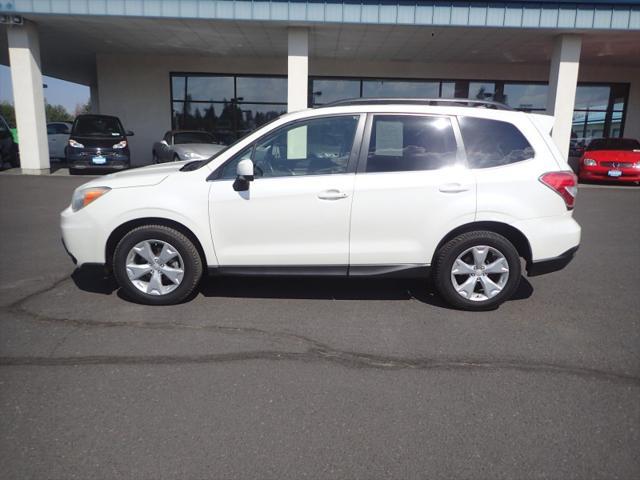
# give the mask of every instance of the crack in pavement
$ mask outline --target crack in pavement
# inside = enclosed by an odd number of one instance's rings
[[[322,361],[339,364],[346,367],[391,370],[411,369],[416,370],[479,370],[490,371],[503,370],[566,375],[636,386],[640,386],[640,377],[588,368],[542,363],[532,363],[513,361],[451,360],[427,358],[400,358],[332,350],[310,349],[306,352],[268,351],[255,351],[221,354],[147,356],[106,356],[36,357],[0,357],[0,366],[55,366],[162,365],[209,364],[257,360],[290,360],[310,362]]]
[[[218,354],[180,355],[124,355],[52,356],[68,336],[56,345],[49,357],[35,356],[18,356],[0,357],[0,367],[23,366],[73,366],[210,364],[257,360],[281,360],[315,362],[320,361],[338,364],[350,368],[364,368],[386,370],[412,369],[417,370],[481,370],[486,371],[507,370],[576,376],[584,378],[640,386],[640,376],[591,368],[549,363],[528,362],[517,359],[504,360],[414,357],[406,358],[340,350],[308,337],[287,332],[270,331],[252,327],[237,327],[218,325],[191,325],[178,322],[124,321],[106,321],[82,319],[62,319],[33,312],[25,308],[25,303],[38,296],[50,292],[70,278],[65,277],[55,281],[50,285],[26,296],[1,309],[11,313],[25,315],[37,321],[67,325],[78,328],[86,327],[103,328],[142,328],[172,330],[211,330],[226,334],[253,334],[280,340],[294,341],[308,347],[304,352],[265,350]]]

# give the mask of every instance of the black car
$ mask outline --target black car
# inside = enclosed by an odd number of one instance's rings
[[[17,167],[20,165],[19,161],[18,146],[14,141],[10,128],[4,118],[0,115],[0,168]]]
[[[66,158],[70,173],[74,174],[89,170],[109,170],[109,171],[126,169],[130,167],[130,152],[127,137],[135,134],[130,131],[125,131],[119,119],[113,116],[88,114],[76,116],[66,148]]]

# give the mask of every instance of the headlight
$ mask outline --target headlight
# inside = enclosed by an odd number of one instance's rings
[[[637,169],[640,169],[640,161],[635,163],[634,163],[633,167]]]
[[[203,159],[204,157],[194,152],[187,152],[182,156],[186,159],[192,160],[196,160]]]
[[[125,140],[122,141],[117,143],[113,145],[112,149],[122,149],[126,147],[127,145],[127,141]]]
[[[73,211],[75,212],[86,206],[105,194],[112,189],[108,187],[88,187],[90,188],[79,189],[74,192],[71,205]]]
[[[588,158],[586,158],[583,160],[583,164],[586,166],[596,166],[597,164],[596,160]]]
[[[84,145],[72,139],[69,139],[68,142],[69,146],[76,148],[84,148]]]

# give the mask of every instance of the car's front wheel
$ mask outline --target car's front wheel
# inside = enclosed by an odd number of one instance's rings
[[[133,229],[122,238],[116,247],[113,258],[113,271],[118,284],[127,296],[138,302],[151,305],[167,305],[182,302],[192,294],[200,281],[203,271],[203,262],[197,248],[189,238],[175,229],[161,225],[147,225]]]
[[[516,249],[505,237],[490,231],[475,231],[462,234],[446,243],[437,253],[434,263],[434,279],[436,288],[444,299],[453,306],[467,310],[487,310],[495,308],[508,299],[514,294],[519,284],[521,273],[520,258]]]

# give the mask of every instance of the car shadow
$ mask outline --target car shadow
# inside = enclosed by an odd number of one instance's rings
[[[232,277],[217,276],[203,278],[198,290],[187,301],[199,294],[211,298],[299,299],[320,300],[409,300],[413,299],[432,306],[450,309],[449,305],[442,300],[429,280],[421,279],[346,278],[334,277]],[[84,292],[110,295],[119,289],[113,275],[105,273],[104,267],[84,266],[75,270],[71,277],[77,287]],[[532,284],[523,275],[517,290],[510,300],[515,301],[529,298],[533,292]],[[123,299],[130,300],[118,290],[117,295]]]
[[[91,293],[110,295],[119,288],[117,283],[113,275],[107,273],[104,267],[100,265],[87,265],[80,268],[76,268],[72,274],[71,279],[80,290]]]
[[[452,307],[444,302],[437,293],[431,281],[423,279],[410,279],[302,277],[214,277],[205,279],[200,286],[200,294],[207,297],[295,299],[344,300],[409,300],[414,299],[433,306],[450,309]],[[523,275],[517,290],[511,300],[521,300],[529,298],[533,292],[532,284]]]

